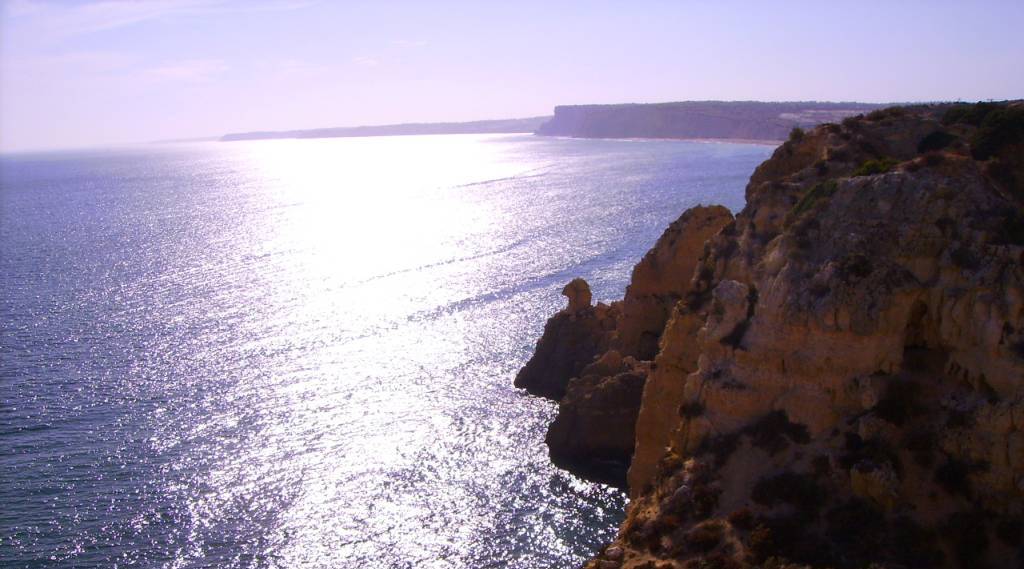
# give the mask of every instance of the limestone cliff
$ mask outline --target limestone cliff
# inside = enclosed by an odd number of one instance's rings
[[[808,127],[876,109],[880,105],[861,103],[723,101],[683,101],[677,102],[643,104],[577,105],[557,106],[553,116],[537,129],[536,134],[588,138],[721,138],[782,141],[793,127]]]
[[[687,211],[638,265],[624,300],[603,308],[578,311],[572,334],[561,336],[568,314],[554,316],[529,367],[531,376],[557,376],[561,410],[548,438],[555,461],[591,472],[607,463],[630,464],[628,483],[632,500],[617,539],[589,564],[601,568],[758,567],[1021,567],[1024,557],[1024,103],[892,108],[793,134],[750,178],[745,209],[734,218],[711,207]],[[585,350],[556,349],[570,343]]]

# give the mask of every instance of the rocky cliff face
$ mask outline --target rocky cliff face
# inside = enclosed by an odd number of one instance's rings
[[[782,141],[794,126],[807,127],[873,110],[879,105],[860,103],[777,102],[731,101],[687,101],[655,104],[580,105],[556,107],[554,116],[539,127],[536,134],[590,138],[722,138]]]
[[[627,463],[631,503],[617,539],[589,564],[594,567],[868,567],[1021,567],[1024,555],[1024,103],[892,108],[792,135],[753,175],[747,189],[747,207],[734,219],[721,208],[695,208],[685,213],[638,265],[624,300],[607,306],[571,308],[552,318],[524,375],[564,388],[536,390],[562,400],[548,440],[555,461],[595,477],[620,478]]]

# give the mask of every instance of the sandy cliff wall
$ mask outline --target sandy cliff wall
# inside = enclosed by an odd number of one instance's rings
[[[1024,557],[1024,104],[898,108],[796,134],[753,174],[747,189],[747,206],[735,219],[717,208],[694,208],[683,215],[638,265],[624,300],[603,308],[574,308],[598,322],[576,336],[573,365],[551,365],[554,351],[540,350],[528,366],[534,375],[558,369],[560,414],[547,438],[555,461],[597,478],[620,479],[627,464],[631,504],[619,537],[590,564],[596,567],[784,567],[791,563],[822,567],[1020,567]],[[550,322],[541,345],[568,341]]]

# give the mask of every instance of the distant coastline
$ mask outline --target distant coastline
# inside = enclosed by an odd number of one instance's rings
[[[329,128],[281,131],[262,131],[239,133],[231,133],[220,137],[220,141],[262,140],[267,139],[357,137],[436,134],[479,134],[502,133],[533,133],[544,123],[549,120],[550,116],[524,118],[474,121],[470,122],[422,123],[412,123],[385,125]]]
[[[418,123],[273,131],[258,131],[226,134],[218,139],[224,141],[445,134],[533,133],[538,135],[577,138],[626,139],[658,139],[778,145],[786,139],[793,128],[810,128],[823,123],[836,122],[886,106],[882,104],[846,102],[683,101],[679,102],[639,104],[568,105],[555,107],[553,116],[549,116],[464,122]]]

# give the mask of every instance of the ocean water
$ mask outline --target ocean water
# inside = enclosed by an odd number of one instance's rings
[[[557,406],[512,388],[513,375],[529,356],[547,317],[564,305],[558,291],[575,275],[587,278],[599,300],[621,298],[632,266],[684,209],[700,202],[742,207],[745,180],[772,149],[764,146],[673,141],[570,140],[519,135],[458,135],[166,145],[106,151],[10,155],[0,158],[0,567],[517,567],[572,567],[613,536],[626,502],[622,492],[579,479],[550,465],[542,438]]]

